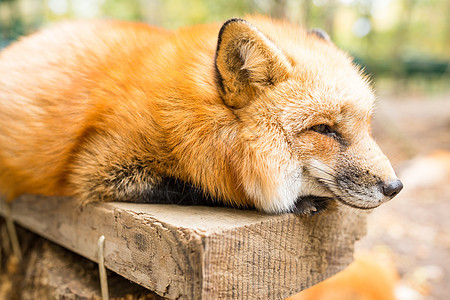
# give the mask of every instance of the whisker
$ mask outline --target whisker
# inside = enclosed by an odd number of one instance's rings
[[[338,170],[331,166],[323,162],[320,162],[329,168],[337,173],[339,173]]]
[[[315,177],[309,176],[305,178],[310,182],[317,183],[322,183],[323,186],[327,187],[331,186],[339,188],[339,185],[335,182],[331,180],[325,178],[319,177]]]
[[[325,184],[315,184],[314,187],[321,187],[329,189],[329,186]]]
[[[332,177],[332,178],[336,178],[336,175],[322,169],[311,164],[308,164],[309,166],[318,170]]]
[[[336,182],[332,180],[324,178],[318,177],[314,179],[316,179],[317,180],[330,183],[332,184],[336,184]]]
[[[330,169],[336,173],[336,174],[334,174],[320,168],[309,163],[307,163],[307,165],[316,169],[326,174],[327,174],[336,179],[338,177],[335,175],[339,173],[339,171],[337,169],[331,166],[330,165],[323,162],[320,162]]]
[[[321,183],[322,183],[328,186],[331,186],[339,188],[341,187],[336,183],[333,181],[327,180],[320,178],[316,179]]]

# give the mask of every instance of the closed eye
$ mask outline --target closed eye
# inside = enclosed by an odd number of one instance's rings
[[[311,130],[324,135],[330,136],[334,138],[338,137],[339,136],[337,132],[331,128],[332,127],[326,124],[320,124],[318,125],[313,126],[309,129]]]

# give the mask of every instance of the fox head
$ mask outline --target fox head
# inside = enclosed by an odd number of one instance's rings
[[[218,89],[224,104],[231,109],[239,122],[239,137],[233,147],[235,172],[245,193],[259,209],[275,213],[292,211],[315,212],[322,205],[310,200],[330,201],[335,200],[353,207],[363,209],[374,208],[394,197],[402,188],[402,183],[396,176],[389,162],[371,136],[370,126],[374,100],[374,95],[368,81],[345,53],[340,51],[322,31],[307,32],[286,23],[257,17],[246,20],[232,19],[226,22],[220,30],[215,60],[215,65]]]

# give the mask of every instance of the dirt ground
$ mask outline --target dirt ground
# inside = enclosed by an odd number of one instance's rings
[[[368,235],[357,244],[357,251],[366,250],[389,253],[393,260],[401,280],[397,295],[399,300],[420,299],[447,300],[450,296],[450,94],[433,98],[401,99],[382,97],[378,102],[378,106],[373,123],[374,127],[374,136],[386,154],[391,159],[398,174],[405,186],[403,191],[390,202],[377,209],[370,215],[368,223]]]

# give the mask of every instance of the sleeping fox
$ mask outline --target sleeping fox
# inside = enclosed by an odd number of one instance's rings
[[[374,208],[394,197],[402,188],[388,160],[371,137],[370,125],[374,96],[368,81],[345,53],[336,48],[324,32],[314,30],[309,32],[289,23],[259,16],[251,16],[244,19],[231,19],[223,24],[201,25],[169,31],[142,24],[113,21],[89,21],[67,22],[22,39],[0,53],[0,193],[9,201],[23,194],[64,195],[77,197],[82,204],[97,201],[179,202],[186,197],[240,207],[251,207],[270,213],[315,213],[336,202],[362,209]]]

